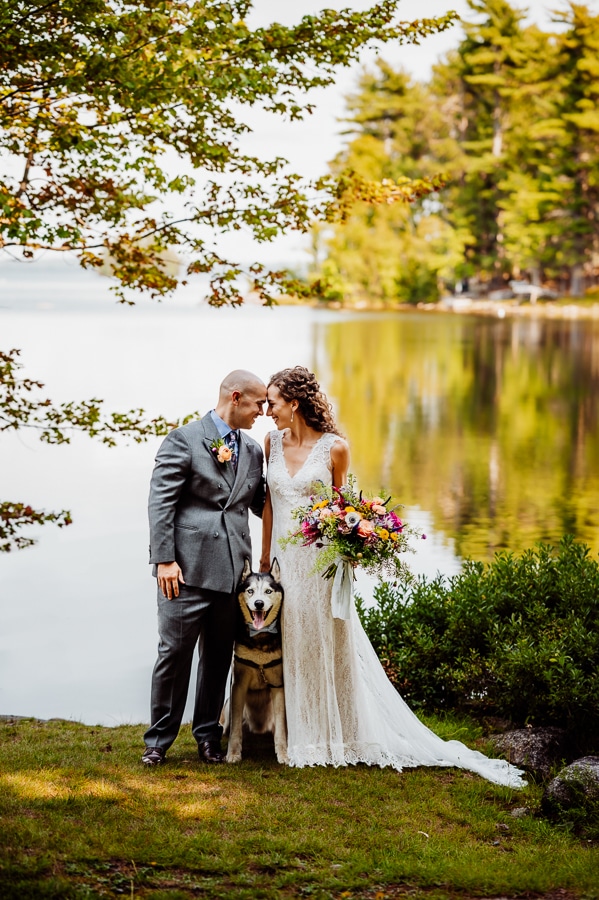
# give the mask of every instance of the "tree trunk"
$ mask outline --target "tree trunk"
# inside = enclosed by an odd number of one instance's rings
[[[583,267],[581,264],[577,264],[571,267],[570,295],[574,297],[582,296],[584,289],[584,280]]]
[[[502,108],[501,103],[501,98],[498,91],[494,92],[494,105],[492,118],[493,126],[493,132],[492,153],[495,158],[501,157],[503,146]],[[495,63],[495,71],[496,75],[500,70],[499,62]]]
[[[529,271],[530,271],[531,283],[534,285],[541,286],[541,267],[539,263],[534,263],[536,264],[531,265]]]

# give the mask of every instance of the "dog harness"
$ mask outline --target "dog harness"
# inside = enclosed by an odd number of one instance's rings
[[[276,659],[264,664],[260,664],[248,659],[240,657],[234,654],[235,661],[247,666],[258,670],[266,686],[269,686],[273,688],[279,688],[283,687],[283,682],[275,685],[268,681],[264,670],[273,667],[282,663],[282,658]]]

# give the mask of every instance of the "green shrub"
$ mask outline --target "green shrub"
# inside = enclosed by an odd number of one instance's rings
[[[431,709],[451,709],[508,718],[516,723],[550,724],[567,728],[587,746],[599,733],[599,563],[590,557],[589,548],[568,536],[555,548],[542,543],[518,556],[502,551],[488,564],[466,560],[461,573],[448,579],[440,575],[431,581],[415,577],[402,584],[382,583],[375,591],[376,606],[368,610],[358,597],[358,610],[366,631],[393,682],[409,705]]]

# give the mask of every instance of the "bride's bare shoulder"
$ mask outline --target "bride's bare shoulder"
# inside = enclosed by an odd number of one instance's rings
[[[344,448],[349,451],[349,444],[347,440],[343,437],[334,433],[330,433],[332,441],[331,448],[333,450],[338,450]]]
[[[330,456],[332,480],[332,484],[336,487],[340,487],[346,482],[349,468],[350,460],[349,445],[345,439],[338,437],[330,447]]]
[[[331,459],[335,462],[349,462],[350,450],[349,445],[346,439],[340,436],[334,435],[335,439],[330,448]]]

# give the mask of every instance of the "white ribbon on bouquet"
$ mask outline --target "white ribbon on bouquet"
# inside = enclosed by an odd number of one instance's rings
[[[354,592],[354,570],[351,562],[350,562],[339,557],[333,581],[332,590],[332,599],[331,603],[333,618],[349,620],[353,604]]]

